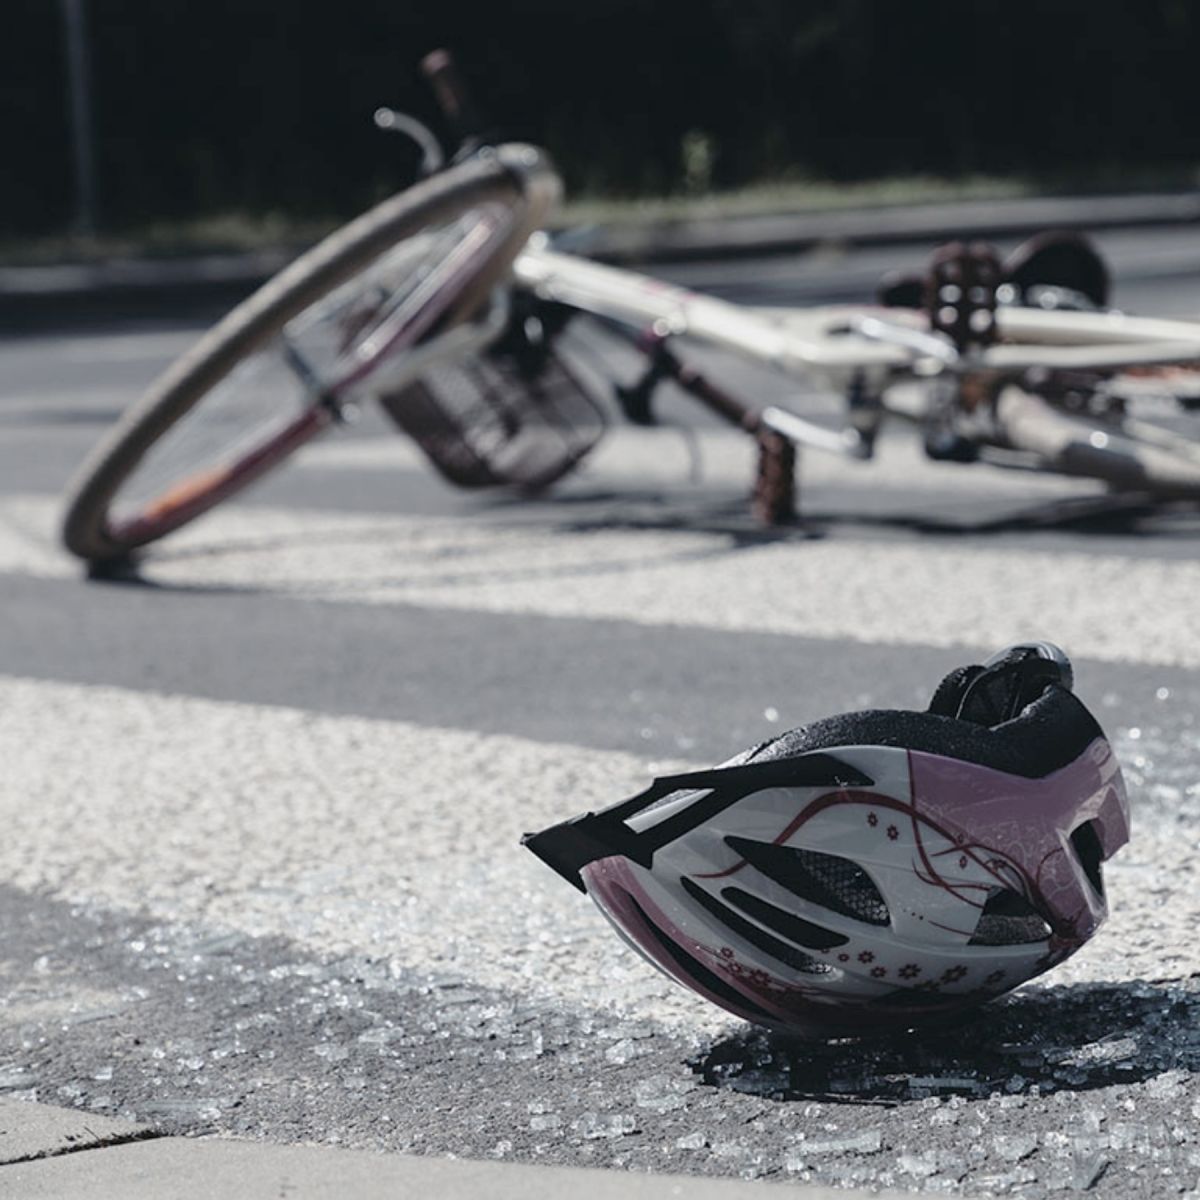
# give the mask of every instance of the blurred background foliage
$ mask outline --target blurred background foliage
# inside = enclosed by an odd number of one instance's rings
[[[415,71],[420,56],[439,45],[451,45],[496,131],[549,145],[572,191],[603,195],[691,193],[783,176],[849,181],[898,174],[1036,176],[1052,186],[1121,186],[1141,172],[1190,169],[1197,160],[1196,54],[1200,46],[1200,5],[1174,0],[701,0],[86,0],[100,226],[115,229],[226,212],[329,217],[351,213],[411,179],[416,155],[372,127],[370,113],[383,102],[436,122],[436,112]],[[0,237],[55,231],[72,219],[72,178],[62,7],[56,0],[5,0],[6,34],[0,42],[0,98],[9,150],[0,197]]]

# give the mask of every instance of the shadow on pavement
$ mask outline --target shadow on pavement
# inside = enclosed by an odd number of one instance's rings
[[[1193,500],[1161,501],[1140,493],[1090,494],[1022,504],[1006,499],[915,493],[909,511],[897,510],[894,493],[889,493],[886,503],[865,488],[835,496],[801,497],[800,511],[794,522],[772,526],[761,524],[752,516],[749,496],[718,498],[698,487],[692,495],[653,490],[593,491],[543,497],[506,496],[493,501],[489,508],[525,523],[554,527],[567,533],[621,530],[726,534],[737,547],[824,538],[844,533],[899,530],[921,536],[954,538],[1022,533],[1026,534],[1070,532],[1084,536],[1194,538],[1200,531],[1200,503]]]
[[[1157,502],[1145,496],[1116,494],[1065,499],[972,518],[937,517],[888,513],[854,515],[830,513],[811,514],[809,519],[818,526],[857,525],[898,528],[929,536],[976,536],[992,534],[1070,531],[1081,535],[1138,536],[1152,533],[1156,536],[1195,536],[1200,530],[1200,508],[1195,501]]]
[[[706,1084],[779,1101],[816,1100],[854,1104],[893,1105],[938,1094],[978,1098],[998,1092],[1016,1095],[1066,1090],[1083,1091],[1148,1080],[1171,1069],[1200,1070],[1200,1037],[1192,1036],[1200,1014],[1200,993],[1195,975],[1184,978],[1122,984],[1076,984],[1034,989],[980,1010],[951,1029],[879,1040],[804,1042],[756,1030],[719,1041],[689,1064]]]
[[[475,515],[499,530],[565,535],[614,532],[700,534],[721,538],[720,544],[699,549],[692,547],[664,556],[663,562],[700,559],[779,544],[901,531],[923,539],[993,538],[1063,534],[1113,539],[1115,550],[1126,544],[1148,554],[1146,542],[1189,544],[1200,534],[1200,506],[1196,502],[1154,503],[1139,495],[1086,496],[1015,508],[1011,504],[972,515],[947,503],[946,516],[888,511],[810,510],[796,523],[768,526],[755,521],[747,499],[683,497],[649,491],[581,494],[550,498],[498,497]],[[87,574],[96,581],[183,592],[243,592],[264,590],[249,580],[234,585],[155,580],[154,566],[303,548],[319,551],[325,539],[393,548],[397,535],[387,527],[353,532],[318,527],[309,530],[209,541],[177,548],[169,541],[141,556],[92,565]],[[584,565],[576,561],[498,572],[493,559],[475,565],[469,552],[448,560],[446,572],[422,575],[423,586],[444,586],[476,582],[484,575],[490,582],[619,573],[632,564],[621,560]],[[385,574],[368,582],[375,588],[404,587],[409,580]],[[324,591],[339,587],[322,574],[319,581]],[[357,579],[342,584],[348,593],[365,584]],[[463,516],[464,527],[477,527],[480,521]]]

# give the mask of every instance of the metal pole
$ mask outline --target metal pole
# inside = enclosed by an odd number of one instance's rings
[[[66,40],[68,107],[70,116],[76,199],[75,228],[80,235],[91,236],[96,232],[95,163],[92,127],[91,92],[86,35],[84,0],[62,0]]]

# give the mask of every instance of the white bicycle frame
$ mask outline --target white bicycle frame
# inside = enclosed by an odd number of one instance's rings
[[[649,277],[551,250],[546,235],[536,234],[514,263],[513,279],[536,296],[645,334],[638,345],[652,359],[646,375],[631,388],[617,389],[626,412],[634,421],[651,420],[650,397],[659,379],[667,377],[760,442],[759,482],[772,513],[791,504],[780,472],[792,476],[798,443],[858,458],[870,458],[882,417],[893,414],[924,426],[928,451],[936,457],[986,461],[1096,478],[1125,491],[1200,499],[1200,443],[1129,413],[1129,404],[1147,394],[1129,386],[1134,370],[1185,365],[1200,380],[1200,322],[1132,317],[1112,311],[1085,312],[996,305],[982,283],[947,299],[947,333],[931,332],[928,316],[918,311],[870,306],[756,308],[739,306]],[[847,401],[847,420],[838,431],[781,406],[749,407],[681,363],[663,344],[675,334],[724,349],[841,396]],[[449,54],[437,50],[421,64],[450,126],[464,146],[478,146],[478,120]],[[379,110],[377,125],[404,130],[418,141],[429,166],[438,163],[430,134],[405,115]],[[421,363],[467,354],[480,342],[441,335],[428,340]],[[1178,376],[1158,391],[1182,400]],[[977,317],[990,336],[970,344]],[[893,387],[907,381],[928,387]],[[972,295],[983,286],[982,302]]]
[[[947,339],[927,331],[923,313],[870,306],[833,306],[798,308],[746,308],[633,272],[550,250],[545,235],[537,235],[514,263],[515,280],[539,296],[623,324],[648,328],[660,336],[687,336],[758,361],[786,375],[815,380],[842,394],[855,379],[879,395],[884,411],[913,420],[912,404],[888,399],[886,385],[903,380],[968,374],[1017,379],[1025,371],[1040,369],[1049,372],[1111,372],[1200,361],[1200,322],[1128,316],[1118,312],[1082,312],[999,306],[995,313],[999,342],[961,356]],[[996,413],[1013,447],[1043,456],[1059,454],[1078,428],[1065,429],[1061,415],[1039,398],[1022,392],[1023,404],[1006,394]],[[760,413],[763,424],[790,439],[817,448],[860,457],[864,452],[851,433],[822,427],[789,410],[772,405]],[[1030,432],[1039,410],[1059,426],[1052,437],[1043,429]],[[1194,458],[1191,447],[1171,446],[1172,452]]]
[[[917,314],[871,306],[825,306],[804,308],[748,309],[647,276],[548,249],[544,236],[532,240],[513,265],[515,279],[542,297],[630,324],[658,325],[664,333],[689,336],[760,360],[785,372],[817,374],[840,384],[859,372],[922,374],[921,359],[939,361],[939,370],[950,364],[932,334],[905,342],[905,331],[920,335],[924,322]],[[1005,343],[983,349],[968,365],[971,370],[1010,372],[1040,367],[1049,370],[1107,370],[1200,361],[1200,322],[1130,316],[1119,312],[1077,312],[1001,306],[996,313],[998,330]],[[890,344],[855,325],[868,317],[891,329]]]

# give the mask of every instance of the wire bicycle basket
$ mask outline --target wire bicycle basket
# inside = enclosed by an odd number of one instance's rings
[[[517,308],[504,335],[486,351],[458,361],[434,364],[416,380],[379,398],[388,414],[420,447],[437,471],[450,482],[466,489],[509,485],[529,492],[544,489],[571,471],[599,441],[607,427],[605,414],[547,334],[538,317]]]

